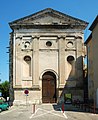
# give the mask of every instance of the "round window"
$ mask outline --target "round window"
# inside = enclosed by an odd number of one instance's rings
[[[74,57],[72,56],[68,56],[67,59],[67,60],[70,64],[73,60],[74,62]]]
[[[68,46],[69,48],[73,47],[73,42],[69,41],[67,44],[67,48]]]
[[[27,40],[24,45],[25,48],[28,48],[30,44],[29,40],[28,42]]]
[[[31,61],[31,57],[29,56],[25,56],[24,59],[26,61]]]
[[[52,47],[52,42],[48,41],[46,42],[46,46],[50,47],[51,45]]]

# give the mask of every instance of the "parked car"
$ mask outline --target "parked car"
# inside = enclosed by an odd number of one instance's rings
[[[9,104],[1,99],[0,102],[0,112],[4,110],[8,110],[9,106]]]

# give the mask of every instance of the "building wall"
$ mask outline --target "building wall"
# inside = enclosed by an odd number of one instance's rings
[[[83,60],[84,52],[83,54],[84,46],[84,35],[83,31],[87,25],[87,24],[89,24],[84,21],[77,19],[61,13],[52,9],[49,8],[24,18],[14,21],[10,23],[10,27],[13,29],[11,40],[13,44],[12,43],[13,48],[9,48],[14,52],[10,53],[11,55],[11,65],[13,64],[12,70],[10,72],[11,76],[12,74],[12,78],[10,77],[11,81],[12,81],[11,85],[14,92],[14,103],[24,103],[25,96],[26,97],[23,90],[28,89],[29,90],[29,94],[28,98],[30,103],[33,103],[34,101],[38,103],[42,102],[42,95],[43,91],[42,88],[43,78],[44,74],[48,72],[52,74],[56,81],[55,86],[56,84],[56,91],[55,89],[57,99],[57,103],[59,100],[64,103],[64,99],[65,93],[73,95],[72,96],[72,100],[78,99],[82,101],[83,101],[84,97],[83,80]]]
[[[94,63],[93,61],[94,73],[94,94],[95,92],[94,97],[98,108],[98,102],[96,100],[98,99],[96,99],[98,95],[97,94],[98,82],[98,78],[97,80],[98,76],[98,72],[97,74],[98,66],[98,57],[97,53],[98,49],[98,32],[97,34],[98,28],[98,22],[92,32],[92,36],[93,50],[93,59]]]
[[[98,54],[97,56],[98,48],[98,40],[97,42],[98,36],[98,32],[97,34],[98,28],[98,16],[97,16],[92,24],[89,29],[91,30],[91,34],[88,38],[86,42],[87,46],[88,54],[88,90],[89,100],[92,100],[93,104],[96,105],[97,109],[98,107],[98,79],[97,81],[98,75],[98,71],[97,73],[98,65]]]
[[[93,63],[94,65],[93,60],[93,52],[92,54],[93,50],[92,52],[93,46],[92,47],[93,43],[92,45],[92,39],[90,39],[87,45],[87,51],[88,55],[87,53],[88,57],[87,55],[88,59],[88,62],[87,60],[88,64],[88,71],[87,69],[88,73],[88,94],[89,100],[93,100],[94,94],[94,72]]]
[[[40,103],[42,99],[42,80],[41,75],[46,71],[54,71],[57,76],[57,89],[62,89],[65,87],[67,88],[63,91],[68,91],[67,89],[72,88],[78,88],[78,91],[74,94],[73,90],[69,90],[71,91],[69,92],[73,94],[73,99],[78,98],[83,101],[83,89],[80,87],[83,87],[83,60],[82,56],[83,46],[83,33],[80,32],[82,31],[74,32],[75,33],[70,32],[66,33],[66,30],[61,32],[61,30],[55,31],[55,35],[51,30],[51,32],[49,31],[45,33],[45,31],[39,32],[38,30],[35,34],[33,30],[27,31],[29,30],[25,30],[25,34],[23,30],[15,31],[14,36],[14,47],[13,62],[14,60],[13,69],[14,72],[13,77],[13,86],[15,90],[14,91],[15,96],[14,97],[16,102],[24,99],[25,96],[23,90],[27,88],[29,89],[33,88],[32,92],[30,89],[29,97],[32,103],[35,99],[39,100]],[[29,77],[28,69],[29,71],[28,65],[26,68],[26,64],[27,64],[24,60],[25,55],[26,56],[30,56],[31,60],[31,66],[30,68],[31,74]],[[74,58],[74,63],[72,64],[67,61],[68,56],[73,56]],[[62,90],[58,90],[58,98],[62,96],[62,100],[64,100],[64,92],[62,94]],[[26,41],[29,41],[30,43],[29,47],[27,48],[24,47]],[[52,46],[50,47],[46,45],[47,40],[52,42]],[[36,93],[36,97],[32,97],[33,92]],[[22,98],[19,98],[19,97],[21,93]],[[21,91],[17,91],[17,89],[21,89]],[[75,36],[80,36],[80,39],[79,37]],[[68,37],[66,36],[69,35]]]

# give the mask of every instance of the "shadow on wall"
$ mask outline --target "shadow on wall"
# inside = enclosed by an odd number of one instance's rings
[[[58,103],[71,103],[75,101],[76,100],[80,100],[78,101],[84,102],[84,84],[83,69],[83,56],[81,56],[75,60],[76,59],[72,56],[68,56],[67,59],[69,69],[70,68],[69,70],[70,72],[66,81],[65,84],[64,88],[59,88],[60,93],[60,97],[59,98]]]
[[[85,71],[83,69],[83,57],[81,56],[75,60],[73,56],[71,56],[67,58],[67,61],[71,69],[70,70],[70,74],[69,72],[68,79],[66,81],[64,88],[59,89],[62,91],[60,95],[60,97],[57,104],[53,104],[53,106],[54,110],[59,111],[72,111],[76,112],[74,111],[83,112],[87,112],[86,109],[87,108],[82,106],[82,107],[79,106],[84,104],[88,101],[86,101],[88,98],[87,83],[87,73],[85,73]],[[75,105],[75,101],[76,101],[79,100],[78,103],[77,102]],[[78,104],[81,103],[83,104]]]

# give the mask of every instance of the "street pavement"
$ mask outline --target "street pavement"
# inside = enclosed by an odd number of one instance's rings
[[[4,111],[0,113],[0,120],[98,120],[98,114],[88,113],[90,112],[85,112],[79,108],[71,105],[64,105],[64,111],[62,111],[62,105],[54,104],[43,104],[39,105],[35,105],[35,108],[34,105],[20,106],[12,106],[8,111]]]

